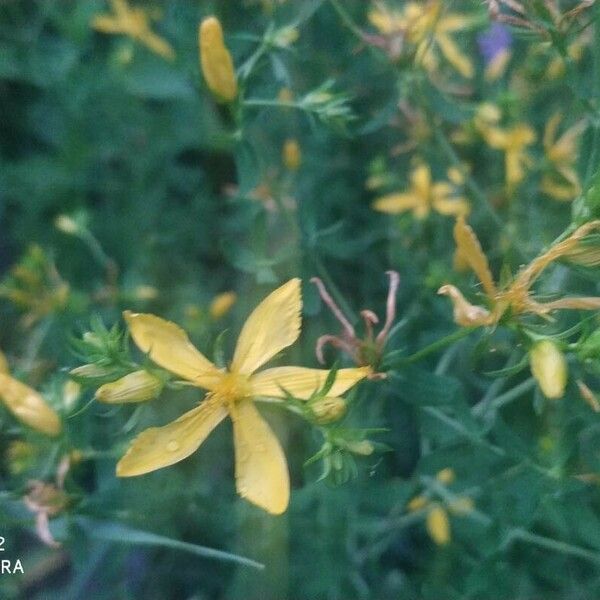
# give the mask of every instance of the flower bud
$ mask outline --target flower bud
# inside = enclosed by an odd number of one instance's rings
[[[79,398],[81,394],[81,385],[72,379],[68,379],[65,383],[63,387],[63,403],[66,408],[71,409]]]
[[[79,226],[73,218],[64,214],[62,214],[57,216],[54,222],[55,227],[62,232],[68,235],[77,235],[80,229]]]
[[[367,456],[372,454],[374,450],[373,444],[367,440],[363,440],[361,441],[355,441],[347,442],[346,445],[347,448],[351,453]]]
[[[107,378],[113,373],[113,369],[104,367],[93,363],[88,363],[72,369],[69,373],[70,376],[80,379],[86,379]]]
[[[217,295],[212,301],[209,308],[209,313],[213,319],[220,319],[228,313],[237,300],[237,295],[233,292],[225,292]]]
[[[9,369],[8,362],[3,352],[1,350],[0,353],[0,373],[4,373],[7,374],[9,373]]]
[[[446,512],[441,506],[433,506],[427,514],[426,523],[426,527],[430,536],[435,543],[442,546],[448,544],[451,538],[450,523]]]
[[[61,431],[62,427],[60,419],[56,412],[50,407],[38,392],[7,374],[0,372],[0,398],[11,413],[24,424],[49,436],[57,436]]]
[[[444,468],[436,474],[436,478],[441,484],[448,485],[454,482],[455,478],[455,471],[451,468]]]
[[[224,43],[222,27],[218,19],[212,15],[203,20],[199,27],[199,42],[201,67],[206,82],[211,92],[216,96],[219,101],[230,102],[237,97],[237,83],[232,58]]]
[[[107,403],[119,403],[140,402],[149,400],[155,398],[160,392],[163,385],[160,379],[144,370],[140,370],[129,374],[111,383],[104,384],[96,391],[95,398],[96,400]]]
[[[531,371],[545,397],[552,399],[557,399],[563,396],[566,385],[568,373],[566,360],[563,354],[555,342],[549,339],[545,339],[534,344],[529,353]]]
[[[322,424],[327,424],[338,420],[346,413],[346,403],[344,399],[339,397],[321,397],[310,403],[310,408],[317,423]]]
[[[407,510],[410,512],[415,512],[422,509],[428,504],[428,500],[425,496],[421,495],[417,495],[410,500],[407,505]]]
[[[298,170],[302,161],[301,149],[296,139],[289,139],[284,142],[282,156],[284,165],[289,171],[294,171]]]

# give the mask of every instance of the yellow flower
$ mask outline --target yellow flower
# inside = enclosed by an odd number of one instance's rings
[[[551,312],[558,309],[571,309],[594,310],[600,309],[600,297],[584,297],[564,298],[550,302],[540,303],[530,296],[530,288],[545,268],[558,259],[581,251],[581,242],[590,234],[596,230],[600,230],[600,220],[592,221],[578,228],[568,237],[552,246],[519,271],[512,281],[502,289],[498,289],[493,279],[487,259],[473,230],[465,221],[463,217],[459,217],[454,228],[454,237],[460,259],[466,261],[481,283],[491,309],[470,304],[454,285],[444,285],[437,292],[449,296],[453,304],[455,323],[466,327],[489,326],[497,324],[505,313],[509,311],[514,316],[528,313],[546,317]]]
[[[212,301],[209,308],[209,313],[213,319],[219,319],[226,315],[231,309],[237,300],[237,295],[233,292],[225,292],[217,295]]]
[[[564,355],[556,343],[549,339],[545,339],[538,342],[532,347],[529,353],[530,366],[532,373],[545,397],[551,399],[559,399],[564,395],[568,374],[567,364]]]
[[[194,347],[183,330],[173,323],[150,314],[124,313],[132,338],[141,350],[160,366],[197,386],[209,390],[208,396],[201,404],[166,426],[149,428],[137,437],[117,466],[117,475],[122,477],[140,475],[181,461],[197,450],[213,429],[227,416],[232,419],[235,451],[236,488],[241,496],[272,514],[280,514],[286,510],[289,499],[289,478],[285,456],[276,437],[255,406],[254,400],[281,401],[287,392],[300,399],[308,400],[326,381],[329,371],[296,367],[274,367],[256,373],[257,369],[296,341],[300,333],[301,309],[300,279],[292,279],[269,295],[251,314],[242,328],[229,369],[219,369]],[[339,369],[334,385],[327,393],[331,396],[339,396],[370,373],[370,368]]]
[[[505,155],[505,175],[507,187],[511,190],[525,178],[525,169],[531,166],[531,158],[525,153],[525,148],[534,143],[536,138],[534,130],[526,124],[520,123],[512,127],[505,129],[495,126],[479,126],[480,132],[483,136],[486,142],[490,147],[504,151]]]
[[[556,113],[548,121],[545,128],[543,142],[545,156],[551,167],[551,171],[546,173],[542,178],[541,187],[542,191],[556,200],[565,201],[572,201],[581,191],[581,187],[575,166],[578,155],[577,146],[579,137],[583,132],[586,126],[585,121],[580,121],[571,127],[558,137],[558,128],[562,119],[561,113]]]
[[[431,171],[427,165],[421,164],[413,170],[410,177],[411,183],[409,191],[404,193],[395,193],[384,196],[376,200],[373,204],[373,208],[378,211],[390,214],[397,214],[411,210],[416,219],[423,219],[427,217],[432,209],[441,214],[454,216],[467,215],[470,210],[468,201],[461,197],[454,196],[454,188],[450,183],[446,182],[431,183]]]
[[[437,545],[446,545],[450,542],[451,536],[450,523],[447,512],[440,505],[434,505],[429,511],[426,518],[426,528],[430,536]]]
[[[199,39],[200,61],[203,74],[208,87],[219,101],[230,102],[237,97],[237,82],[232,57],[224,43],[222,27],[218,19],[213,15],[203,20],[199,27]]]
[[[150,50],[166,59],[171,60],[175,59],[175,52],[169,43],[150,29],[150,16],[144,9],[136,7],[130,7],[126,0],[110,0],[114,15],[96,15],[92,21],[92,27],[98,31],[109,34],[124,34],[144,45]]]
[[[50,407],[38,392],[14,378],[5,370],[0,370],[0,400],[17,419],[29,427],[50,436],[56,436],[60,434],[62,427],[60,419],[56,412]]]
[[[471,23],[471,18],[455,13],[444,13],[442,0],[434,0],[424,3],[408,2],[403,11],[393,11],[378,7],[373,9],[369,14],[369,21],[383,34],[389,36],[405,36],[408,41],[416,46],[415,60],[429,72],[437,71],[438,63],[436,53],[436,47],[441,54],[454,68],[462,77],[471,78],[474,74],[473,62],[462,52],[452,39],[451,34],[466,29]]]

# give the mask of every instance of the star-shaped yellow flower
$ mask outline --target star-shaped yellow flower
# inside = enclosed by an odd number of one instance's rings
[[[109,34],[123,34],[128,36],[144,45],[152,51],[166,59],[171,60],[175,58],[175,52],[169,43],[151,30],[149,14],[143,8],[130,7],[126,0],[110,0],[114,15],[96,15],[92,22],[92,27],[98,31]]]
[[[437,47],[442,56],[465,78],[471,78],[474,74],[474,67],[472,61],[461,51],[452,38],[451,34],[466,29],[473,22],[469,17],[455,13],[444,13],[443,8],[443,2],[439,0],[431,0],[427,3],[408,2],[401,12],[378,7],[369,12],[369,21],[383,34],[389,36],[399,35],[405,36],[408,41],[416,45],[416,61],[420,64],[429,72],[437,71],[438,63],[435,48]]]
[[[60,419],[56,412],[51,408],[37,391],[16,379],[9,374],[7,362],[0,352],[0,400],[13,415],[20,421],[31,428],[53,437],[60,434],[62,427]]]
[[[554,310],[567,309],[596,310],[600,309],[600,297],[568,297],[549,302],[541,303],[531,297],[530,288],[546,267],[559,258],[571,255],[575,257],[586,252],[585,246],[580,243],[589,235],[600,230],[600,220],[591,221],[580,227],[562,241],[555,244],[520,270],[511,282],[502,289],[498,289],[491,274],[488,261],[472,228],[461,217],[457,220],[454,230],[454,237],[460,259],[466,261],[479,280],[487,297],[490,309],[470,304],[454,285],[444,285],[437,292],[449,296],[454,306],[454,318],[456,323],[464,327],[489,326],[497,324],[505,313],[510,310],[512,315],[531,314],[546,316]],[[585,263],[580,256],[580,262]]]
[[[272,514],[281,514],[286,510],[289,500],[289,478],[285,456],[278,440],[255,406],[255,399],[274,400],[285,398],[286,392],[300,399],[307,399],[325,384],[329,371],[297,367],[273,367],[257,373],[257,369],[296,341],[300,333],[302,303],[299,279],[292,279],[272,293],[256,307],[245,323],[239,336],[231,365],[226,369],[219,369],[194,347],[183,330],[173,323],[150,314],[124,313],[130,332],[137,346],[157,364],[193,384],[210,391],[202,403],[166,426],[150,428],[139,435],[117,466],[117,475],[122,477],[140,475],[171,465],[186,458],[198,448],[216,426],[228,415],[232,419],[235,451],[236,488],[241,496]],[[370,368],[350,368],[339,370],[328,395],[334,397],[342,394],[370,373]]]
[[[586,127],[586,121],[581,121],[572,126],[559,136],[558,129],[563,116],[559,113],[555,113],[549,120],[546,125],[543,138],[544,154],[551,168],[549,172],[544,174],[541,184],[541,190],[553,198],[560,201],[572,201],[581,191],[581,186],[575,166],[578,158],[578,139]]]
[[[432,209],[441,214],[454,216],[467,215],[470,210],[469,204],[466,199],[454,196],[454,188],[449,182],[432,182],[430,167],[424,164],[420,164],[412,172],[410,176],[411,184],[409,191],[402,193],[393,193],[377,199],[373,204],[373,208],[378,211],[390,214],[397,214],[411,210],[417,219],[423,219],[427,217]]]
[[[525,178],[526,169],[531,167],[532,162],[526,151],[526,147],[534,143],[537,138],[533,129],[524,123],[520,123],[509,128],[503,129],[496,126],[486,126],[480,127],[480,131],[488,145],[493,148],[504,151],[505,155],[505,177],[507,186],[510,192]]]

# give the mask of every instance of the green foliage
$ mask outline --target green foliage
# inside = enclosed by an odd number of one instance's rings
[[[48,437],[22,423],[0,384],[0,538],[6,538],[0,559],[23,560],[25,574],[0,575],[0,597],[10,599],[258,598],[467,600],[600,598],[600,324],[593,298],[600,296],[598,227],[547,264],[527,297],[538,304],[584,297],[592,310],[523,311],[515,300],[492,325],[465,327],[455,323],[450,299],[436,294],[440,286],[452,286],[481,310],[492,310],[496,299],[485,294],[478,277],[455,256],[454,219],[460,199],[471,207],[467,217],[501,290],[510,288],[522,267],[568,240],[578,228],[600,218],[600,4],[574,0],[519,2],[276,0],[133,2],[152,32],[168,43],[176,56],[157,51],[147,30],[108,34],[95,19],[115,15],[122,3],[100,0],[24,2],[5,0],[0,7],[0,383],[16,379],[38,392],[63,422],[60,436]],[[140,432],[172,422],[204,398],[204,391],[162,369],[134,348],[121,312],[150,312],[177,323],[219,368],[227,368],[240,327],[260,299],[293,276],[302,278],[302,337],[273,363],[331,369],[323,386],[303,400],[283,389],[283,400],[259,406],[286,451],[292,490],[288,513],[275,518],[235,495],[232,431],[226,419],[189,458],[143,476],[118,478],[114,466]],[[212,97],[198,63],[198,24],[211,13],[219,17],[236,72],[238,95],[228,104]],[[140,370],[157,377],[158,398],[110,407],[93,399],[98,388]],[[562,398],[549,399],[530,363],[530,349],[549,339],[568,372]],[[354,366],[351,356],[377,370],[341,398],[329,397],[339,370]],[[374,340],[391,311],[385,271],[401,274],[394,322],[379,346]],[[310,278],[318,276],[354,331],[334,320]],[[433,534],[429,516],[434,508],[449,520],[448,543]],[[373,209],[374,200],[397,194],[406,207],[388,215]],[[213,303],[224,292],[235,292],[231,306],[218,311]],[[329,339],[321,366],[314,351],[323,335]],[[415,181],[413,174],[425,164],[432,182]],[[352,353],[355,344],[365,343],[373,352]],[[506,64],[494,63],[499,51],[507,51]]]

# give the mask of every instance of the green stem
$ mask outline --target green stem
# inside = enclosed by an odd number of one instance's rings
[[[515,541],[520,540],[546,549],[553,550],[560,553],[575,556],[589,561],[600,566],[600,554],[568,543],[531,533],[520,528],[514,528],[509,534],[503,546],[504,549]]]
[[[411,355],[407,357],[401,356],[404,351],[398,350],[390,353],[385,357],[384,366],[384,370],[389,370],[405,364],[415,363],[445,347],[469,335],[475,328],[462,328],[442,338]]]
[[[329,0],[331,5],[337,13],[344,24],[361,42],[365,42],[365,38],[363,33],[360,29],[353,21],[343,6],[336,0]]]
[[[535,387],[535,381],[532,377],[515,386],[503,394],[496,396],[495,399],[482,401],[473,407],[472,411],[475,416],[481,416],[490,409],[497,409],[519,398],[529,390]]]

